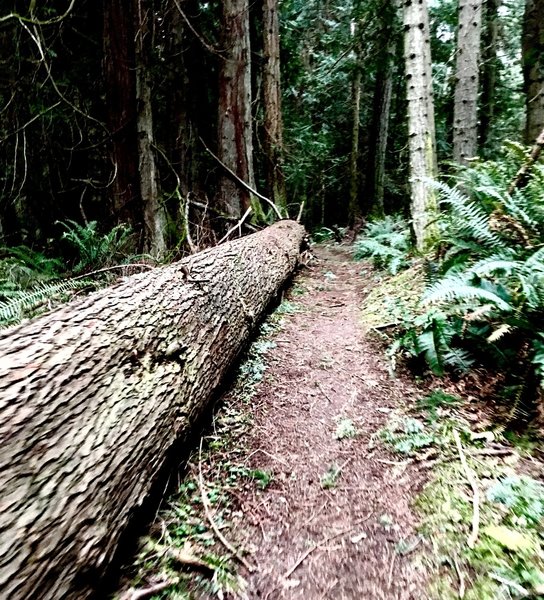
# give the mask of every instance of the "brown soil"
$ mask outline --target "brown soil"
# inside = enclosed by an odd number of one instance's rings
[[[382,348],[363,331],[359,310],[371,282],[360,275],[361,265],[353,262],[345,248],[318,248],[318,262],[298,276],[296,282],[306,293],[292,297],[299,311],[285,315],[283,329],[273,337],[277,346],[267,354],[267,374],[252,404],[253,425],[245,441],[244,456],[236,457],[248,466],[274,474],[272,482],[264,491],[249,487],[237,495],[241,512],[229,533],[232,541],[249,551],[248,558],[256,567],[253,573],[244,572],[250,599],[398,599],[425,598],[425,576],[419,556],[423,546],[414,530],[416,519],[409,505],[422,484],[425,475],[390,454],[376,440],[376,433],[384,426],[392,410],[409,402],[419,393],[413,382],[390,376]],[[340,419],[350,419],[356,427],[357,436],[339,440],[335,435]],[[323,478],[331,468],[339,474],[331,479]]]

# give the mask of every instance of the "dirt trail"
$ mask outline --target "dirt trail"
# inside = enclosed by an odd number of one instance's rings
[[[409,506],[422,481],[419,473],[389,454],[375,439],[375,434],[386,422],[391,411],[417,395],[417,389],[408,380],[390,378],[383,352],[363,331],[359,308],[371,282],[360,275],[361,265],[353,262],[347,250],[335,247],[317,249],[319,261],[297,278],[296,282],[306,293],[292,297],[299,310],[285,316],[283,329],[273,337],[276,347],[267,354],[268,371],[254,401],[253,425],[242,459],[252,468],[273,473],[272,484],[264,491],[248,490],[239,495],[240,515],[233,528],[235,541],[250,551],[250,559],[257,567],[253,574],[246,573],[249,598],[318,600],[327,598],[356,600],[424,598],[424,577],[416,557],[421,548],[414,531],[415,517]],[[356,430],[356,437],[349,437],[353,424]]]

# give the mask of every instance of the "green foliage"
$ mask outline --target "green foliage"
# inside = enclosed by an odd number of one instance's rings
[[[357,431],[355,425],[351,419],[343,417],[338,419],[337,425],[334,437],[338,440],[348,439],[353,438],[357,435]]]
[[[542,385],[544,373],[544,340],[542,336],[544,308],[544,214],[541,197],[544,180],[544,166],[536,164],[525,186],[509,194],[507,189],[519,165],[519,156],[525,157],[524,148],[512,142],[506,149],[506,158],[495,162],[481,162],[459,172],[459,185],[454,187],[441,183],[431,184],[438,190],[444,210],[439,221],[441,239],[437,261],[429,264],[427,288],[422,299],[422,313],[407,318],[403,331],[391,349],[393,355],[401,350],[413,357],[423,357],[434,373],[441,374],[449,367],[464,372],[476,362],[493,367],[505,373],[513,373],[524,362],[528,370],[511,388],[516,401],[535,391],[530,389],[532,372]]]
[[[131,228],[123,224],[116,225],[109,232],[103,233],[99,232],[97,221],[91,221],[85,225],[81,225],[74,221],[59,222],[65,229],[62,239],[68,242],[78,254],[78,261],[74,268],[74,272],[81,272],[110,266],[122,262],[129,245],[132,232]]]
[[[390,274],[395,275],[402,269],[406,268],[410,265],[409,256],[412,249],[410,229],[408,222],[399,217],[387,216],[385,218],[371,222],[367,224],[362,235],[356,241],[354,245],[354,259],[359,260],[366,258],[372,258],[374,265],[378,268],[387,270]]]
[[[436,440],[435,434],[431,431],[419,420],[412,418],[404,418],[397,420],[393,420],[388,423],[387,427],[380,431],[380,438],[392,448],[396,452],[410,455],[415,453],[419,450],[433,445]]]
[[[335,464],[334,464],[321,476],[320,481],[321,487],[324,489],[331,489],[335,487],[340,476],[342,471],[341,467]]]

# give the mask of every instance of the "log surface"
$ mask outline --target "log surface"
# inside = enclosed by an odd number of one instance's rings
[[[80,599],[92,596],[92,585],[104,574],[132,515],[146,498],[175,440],[183,439],[202,413],[266,307],[294,269],[305,230],[292,221],[282,221],[260,232],[200,253],[171,266],[135,276],[52,313],[2,333],[0,337],[0,598],[19,599]]]

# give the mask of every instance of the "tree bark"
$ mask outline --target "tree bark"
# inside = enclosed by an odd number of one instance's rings
[[[495,114],[495,101],[499,64],[497,53],[499,30],[499,12],[500,0],[485,0],[484,5],[482,43],[481,51],[482,55],[480,74],[480,103],[479,142],[480,148],[485,150],[489,140],[492,125]]]
[[[357,55],[355,68],[352,81],[352,131],[350,163],[350,195],[348,215],[349,226],[353,229],[361,219],[361,208],[359,194],[360,183],[359,158],[360,109],[362,73],[359,55],[361,53],[357,50],[356,55]]]
[[[478,125],[478,101],[480,45],[482,13],[482,0],[459,0],[459,17],[457,37],[457,53],[454,101],[453,142],[453,158],[456,163],[467,165],[469,159],[477,155]]]
[[[107,122],[111,135],[111,158],[115,174],[110,190],[114,217],[116,221],[126,223],[137,229],[141,228],[142,217],[140,201],[137,148],[135,87],[134,26],[131,7],[121,0],[104,0],[103,5],[104,22],[103,26],[104,54],[103,66],[106,89]]]
[[[523,28],[522,50],[525,94],[526,98],[526,119],[525,142],[529,144],[533,144],[544,127],[544,0],[526,0]]]
[[[218,129],[218,155],[221,161],[241,179],[254,188],[251,100],[251,75],[249,9],[248,0],[223,0],[223,38],[224,58],[220,63],[219,86]],[[222,176],[220,182],[218,203],[228,216],[238,218],[250,205],[250,195],[228,176]]]
[[[436,195],[429,187],[426,180],[437,175],[433,95],[432,88],[432,75],[428,12],[426,0],[415,2],[404,0],[403,11],[405,38],[405,57],[407,88],[409,153],[410,159],[411,214],[417,249],[421,251],[427,250],[437,238],[436,215],[438,209]]]
[[[268,192],[272,201],[278,206],[284,208],[286,207],[286,194],[283,170],[283,124],[281,104],[280,55],[278,0],[263,0],[263,55],[264,61],[263,69],[264,125],[264,143]]]
[[[135,24],[135,44],[137,129],[140,189],[143,210],[144,232],[144,250],[153,256],[159,258],[163,256],[166,250],[166,213],[160,203],[157,172],[155,158],[152,101],[152,97],[148,59],[151,49],[149,23],[151,8],[146,0],[133,0]]]
[[[293,221],[282,221],[258,233],[194,255],[179,263],[129,278],[121,283],[0,335],[0,553],[0,597],[12,600],[81,600],[89,598],[112,558],[121,535],[147,496],[174,442],[184,439],[202,413],[269,302],[294,269],[305,230]]]

